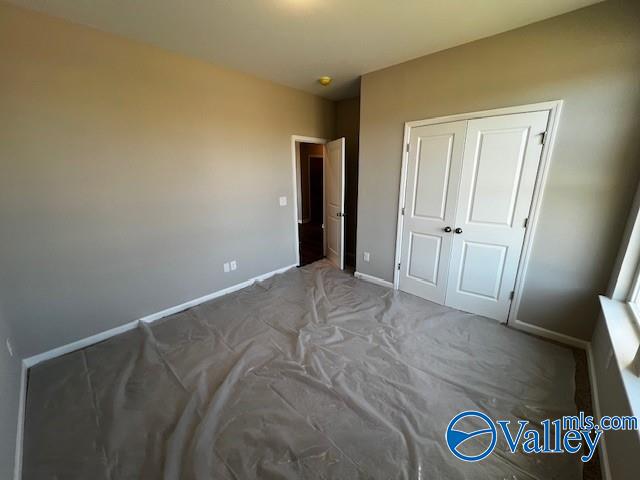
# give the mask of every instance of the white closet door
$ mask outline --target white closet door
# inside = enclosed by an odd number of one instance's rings
[[[345,185],[345,137],[326,143],[325,154],[325,209],[326,257],[340,269],[344,269],[344,207]]]
[[[400,289],[438,303],[444,304],[452,238],[452,233],[445,231],[448,227],[450,232],[455,218],[455,207],[461,170],[466,121],[417,127],[411,128],[407,172],[405,206],[405,213],[403,223],[399,285]]]
[[[525,221],[528,217],[542,149],[542,138],[547,126],[548,111],[499,116],[472,120],[468,122],[462,171],[454,231],[446,304],[459,309],[487,316],[503,322],[507,319],[525,232]]]

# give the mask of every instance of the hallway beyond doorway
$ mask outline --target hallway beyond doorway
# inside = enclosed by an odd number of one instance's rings
[[[314,262],[323,258],[324,256],[322,240],[323,238],[322,223],[308,222],[310,223],[300,223],[298,226],[299,231],[300,253],[300,267]]]

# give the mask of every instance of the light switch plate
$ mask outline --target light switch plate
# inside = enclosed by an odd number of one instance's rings
[[[365,262],[369,262],[370,260],[370,252],[364,252],[363,254],[364,260]]]
[[[279,198],[279,202],[280,206],[286,206],[287,204],[287,198],[286,196],[282,196]]]
[[[237,264],[235,260],[234,260],[230,262],[230,267],[232,271],[236,270],[237,268]]]
[[[228,262],[225,262],[223,266],[224,272],[227,273],[230,271],[230,266]]]

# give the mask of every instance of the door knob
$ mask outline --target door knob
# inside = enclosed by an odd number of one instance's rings
[[[463,231],[462,229],[458,227],[459,228],[457,228],[453,231],[457,234],[461,234]]]
[[[450,226],[446,226],[443,230],[448,233],[452,231],[452,230]]]

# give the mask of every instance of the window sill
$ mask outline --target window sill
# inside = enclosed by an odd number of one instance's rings
[[[637,324],[636,316],[629,304],[612,300],[603,296],[599,296],[603,315],[612,345],[612,357],[609,361],[616,361],[633,415],[640,416],[640,369],[640,334]]]
[[[632,322],[636,329],[636,331],[640,336],[640,304],[636,303],[628,303],[629,309],[631,310],[632,318],[633,316]]]

